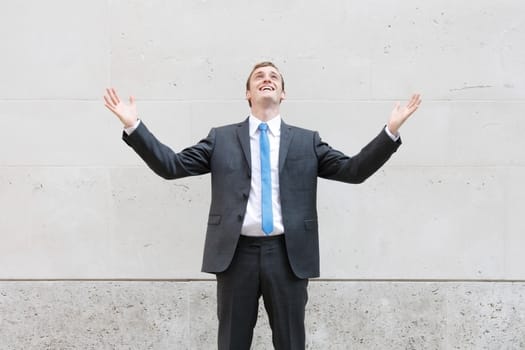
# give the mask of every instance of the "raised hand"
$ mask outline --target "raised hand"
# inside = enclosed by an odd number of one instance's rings
[[[125,128],[129,127],[134,126],[138,119],[137,110],[134,97],[132,96],[129,97],[129,105],[122,102],[113,88],[108,88],[110,89],[106,89],[106,94],[104,95],[105,105],[108,109],[116,115],[124,125]]]
[[[387,124],[388,129],[392,134],[397,135],[398,131],[401,126],[418,108],[421,102],[421,98],[420,94],[413,94],[406,106],[402,107],[399,102],[396,103],[392,112],[389,120]]]

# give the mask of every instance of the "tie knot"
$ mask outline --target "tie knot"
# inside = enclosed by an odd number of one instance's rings
[[[265,132],[267,129],[268,131],[268,125],[265,123],[260,123],[258,127],[259,130]]]

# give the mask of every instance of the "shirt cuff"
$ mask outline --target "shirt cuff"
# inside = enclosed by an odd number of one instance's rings
[[[124,128],[125,133],[129,136],[139,125],[140,124],[140,120],[138,119],[133,126],[127,127],[129,128]]]
[[[384,129],[386,133],[394,142],[397,142],[398,141],[400,137],[399,133],[396,135],[392,134],[388,128],[386,125]]]

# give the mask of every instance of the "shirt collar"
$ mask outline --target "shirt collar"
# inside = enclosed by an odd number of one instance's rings
[[[266,121],[266,123],[270,132],[273,136],[279,136],[280,134],[281,122],[281,117],[282,116],[278,115],[268,121]],[[254,136],[258,129],[259,124],[263,123],[262,122],[262,121],[258,119],[250,113],[249,120],[249,124],[250,136]]]

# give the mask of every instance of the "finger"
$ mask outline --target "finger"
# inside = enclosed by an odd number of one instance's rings
[[[114,105],[108,96],[105,95],[104,97],[105,103],[106,105],[110,105],[112,106]]]
[[[417,94],[412,107],[414,108],[414,110],[418,108],[421,102],[420,94]]]
[[[131,96],[129,97],[130,105],[134,105],[135,103],[135,97],[133,96]]]
[[[412,108],[418,105],[420,101],[420,94],[416,94],[418,93],[414,94],[413,95],[408,105],[408,107]]]
[[[417,94],[413,94],[410,99],[407,105],[407,108],[411,108],[416,104],[417,98]]]
[[[117,100],[117,104],[120,103],[120,99],[115,89],[113,88],[111,89],[113,90],[116,100]]]
[[[116,91],[114,88],[109,89],[111,90],[111,95],[112,99],[115,103],[115,105],[121,102],[120,101],[120,100]]]
[[[107,108],[116,115],[117,115],[117,113],[112,105],[105,103],[105,107]]]
[[[106,88],[107,94],[112,104],[115,105],[117,104],[117,99],[115,97],[114,90],[112,88],[108,88],[107,90]]]
[[[407,109],[407,112],[409,116],[413,114],[418,108],[421,100],[418,100],[411,108]]]

